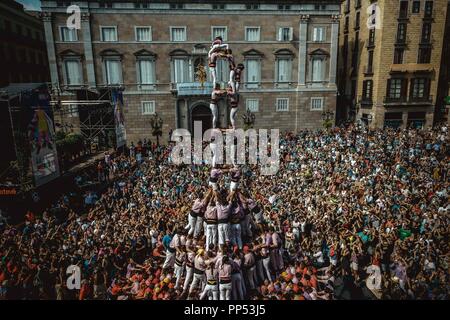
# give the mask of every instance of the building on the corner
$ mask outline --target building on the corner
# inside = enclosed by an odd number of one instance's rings
[[[0,88],[5,87],[11,83],[35,83],[48,82],[50,79],[48,62],[42,21],[37,17],[35,13],[25,11],[23,6],[13,0],[5,0],[0,2]]]
[[[342,14],[340,28],[340,59],[338,71],[339,95],[338,102],[341,107],[338,117],[343,119],[360,120],[374,127],[429,127],[433,125],[435,111],[441,103],[437,100],[439,79],[441,72],[444,33],[446,22],[448,0],[402,0],[382,1],[360,0],[345,0],[342,4]]]
[[[277,128],[281,130],[319,129],[323,127],[323,113],[327,111],[335,113],[337,90],[336,80],[340,5],[340,0],[317,1],[313,0],[209,1],[128,1],[41,1],[47,42],[52,86],[59,86],[62,99],[72,101],[70,108],[76,113],[78,91],[85,90],[101,92],[118,86],[123,86],[125,127],[128,144],[151,136],[150,118],[156,111],[163,121],[163,142],[167,141],[170,129],[185,128],[192,131],[194,121],[201,120],[204,129],[211,127],[211,113],[209,109],[211,82],[207,82],[202,90],[195,76],[196,67],[201,64],[207,67],[207,54],[214,36],[221,35],[232,50],[237,63],[244,63],[245,69],[239,107],[238,126],[243,127],[242,115],[247,108],[256,114],[255,128]],[[70,4],[78,4],[81,10],[81,29],[72,31],[66,26],[67,8]],[[229,127],[229,110],[224,100],[219,103],[221,127]],[[218,65],[218,77],[224,87],[228,77],[227,64],[221,61]]]

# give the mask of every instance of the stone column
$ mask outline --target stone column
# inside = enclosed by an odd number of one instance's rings
[[[54,39],[52,21],[52,16],[51,12],[43,12],[41,15],[44,24],[45,38],[47,50],[48,59],[49,63],[50,73],[52,85],[59,86],[59,80],[57,60],[56,56]]]
[[[88,84],[89,88],[95,88],[96,86],[95,70],[94,66],[94,62],[92,44],[91,32],[90,25],[90,13],[83,13],[81,17],[81,27],[83,36],[84,50],[86,64],[86,68]]]
[[[330,18],[332,19],[331,34],[331,42],[329,76],[329,85],[331,86],[335,86],[336,84],[337,58],[338,56],[339,27],[339,22],[340,16],[338,15],[334,15]]]
[[[298,86],[306,86],[306,71],[307,49],[307,43],[308,27],[309,15],[303,15],[300,17],[299,34],[299,42],[298,65]]]

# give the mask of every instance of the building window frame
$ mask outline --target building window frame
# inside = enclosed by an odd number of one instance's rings
[[[412,2],[411,10],[412,14],[419,14],[420,12],[421,5],[420,1],[419,1],[416,0]]]
[[[118,42],[119,37],[118,32],[118,27],[116,26],[106,26],[102,25],[98,28],[100,28],[100,32],[101,42]],[[114,29],[115,31],[115,39],[113,40],[105,40],[104,34],[103,31],[105,29]]]
[[[257,56],[247,56],[249,57],[245,57],[244,61],[245,65],[245,80],[246,88],[251,89],[259,88],[261,84],[261,67],[262,69],[261,62],[261,57]],[[257,64],[256,77],[256,81],[248,81],[250,80],[249,73],[250,72],[249,63],[251,61],[255,61]]]
[[[103,59],[102,63],[103,67],[103,75],[104,83],[108,86],[119,86],[123,84],[123,74],[122,57],[120,56],[105,56],[101,59]],[[108,70],[108,62],[110,61],[119,62],[119,68],[118,72],[119,82],[117,83],[110,83],[110,76]]]
[[[318,43],[322,43],[326,41],[327,37],[327,27],[325,26],[313,26],[311,36],[312,42]],[[318,31],[321,30],[320,32]]]
[[[276,98],[276,102],[275,106],[276,108],[276,112],[289,112],[289,98]]]
[[[261,27],[259,26],[245,26],[245,41],[250,42],[260,42],[261,40]],[[257,35],[257,40],[249,40],[249,36],[248,31],[249,30],[252,29],[256,29],[258,30]]]
[[[138,87],[141,90],[155,90],[156,88],[156,60],[154,57],[150,56],[137,56],[136,59],[136,71]],[[143,62],[150,62],[152,65],[151,74],[150,76],[152,81],[149,83],[142,83],[141,64]]]
[[[62,66],[63,72],[64,82],[66,86],[75,87],[82,86],[84,81],[83,80],[83,74],[82,61],[81,57],[72,56],[62,57]],[[76,62],[78,67],[78,76],[79,80],[78,83],[69,83],[69,74],[67,64],[69,62]]]
[[[149,101],[141,101],[141,115],[145,116],[146,115],[152,115],[156,114],[156,102],[155,100],[151,100]],[[149,104],[150,110],[146,110],[146,104]]]
[[[73,28],[74,29],[69,28],[66,26],[59,26],[59,37],[61,42],[75,42],[79,41],[78,36],[78,34],[77,29]],[[74,38],[71,40],[67,40],[64,35],[64,30],[67,30],[65,29],[72,31],[74,35]]]
[[[317,111],[323,111],[324,107],[324,97],[311,97],[310,100],[310,111],[316,112]],[[319,105],[321,106],[318,106]]]
[[[135,31],[135,41],[137,42],[144,43],[148,42],[152,42],[153,39],[152,34],[152,27],[150,26],[136,26],[134,27]],[[149,39],[147,40],[139,40],[138,31],[140,29],[148,29],[149,33]]]
[[[185,26],[170,26],[170,41],[173,42],[186,42],[187,40],[187,27]],[[173,30],[175,29],[183,29],[183,39],[181,40],[174,40]]]
[[[289,55],[277,55],[275,59],[275,82],[277,87],[282,86],[289,86],[292,82],[292,74],[293,60],[293,56]],[[286,61],[286,71],[285,75],[286,79],[281,80],[280,77],[280,61]]]
[[[278,30],[277,37],[277,41],[282,42],[288,42],[293,41],[293,27],[279,27]],[[288,35],[286,38],[284,32],[287,28],[289,30]]]
[[[403,64],[404,58],[404,53],[405,49],[403,48],[395,48],[394,51],[394,55],[393,64]]]

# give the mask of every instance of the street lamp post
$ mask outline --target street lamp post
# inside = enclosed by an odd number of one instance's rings
[[[157,146],[159,146],[159,137],[162,136],[162,132],[163,120],[159,117],[157,113],[155,113],[151,119],[150,122],[152,129],[152,135],[155,136],[156,136],[157,142]]]

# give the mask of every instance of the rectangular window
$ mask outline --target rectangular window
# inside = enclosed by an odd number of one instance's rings
[[[421,43],[430,43],[431,39],[431,24],[429,23],[424,23],[422,27],[422,32]]]
[[[285,42],[292,41],[293,39],[293,28],[291,27],[282,27],[278,29],[278,41]]]
[[[373,73],[373,56],[374,52],[375,51],[371,50],[369,51],[368,52],[368,63],[366,72],[369,73]]]
[[[412,90],[411,95],[413,99],[421,99],[428,98],[428,89],[429,79],[425,78],[416,78],[412,80]]]
[[[322,111],[323,109],[323,98],[311,98],[311,107],[310,105],[311,111]]]
[[[412,13],[416,14],[420,12],[420,1],[413,1],[412,9]]]
[[[177,83],[183,83],[188,82],[188,62],[186,58],[175,58],[174,60],[173,58],[174,76],[174,82]]]
[[[356,12],[355,25],[355,29],[359,29],[360,27],[360,12],[358,12],[360,11]]]
[[[105,60],[105,69],[106,83],[109,85],[117,85],[122,83],[121,65],[121,61],[118,59],[109,59]]]
[[[432,17],[433,9],[433,1],[426,1],[425,4],[424,15],[427,19],[428,18]]]
[[[324,63],[323,59],[319,58],[314,58],[312,61],[312,81],[315,82],[320,82],[324,81],[324,69],[323,67]]]
[[[431,48],[427,47],[423,48],[419,48],[418,63],[424,64],[429,63],[430,63],[431,59]]]
[[[260,27],[247,27],[245,28],[246,36],[246,41],[260,41]]]
[[[392,99],[400,99],[402,94],[402,89],[403,79],[390,79],[388,82],[388,97]]]
[[[313,41],[316,42],[321,42],[325,41],[325,32],[326,28],[324,27],[314,27],[313,30]]]
[[[136,27],[135,31],[136,33],[136,41],[139,42],[148,42],[152,41],[152,38],[151,27]]]
[[[101,27],[101,40],[104,42],[115,42],[118,40],[117,33],[117,27]]]
[[[175,42],[179,42],[186,41],[186,27],[172,27],[170,28],[171,34],[171,41]]]
[[[150,115],[155,114],[155,101],[143,101],[142,104],[142,115]]]
[[[246,109],[252,112],[258,112],[259,110],[259,100],[257,99],[247,99],[246,102]]]
[[[348,32],[349,30],[349,18],[348,15],[345,19],[344,30],[344,32]]]
[[[397,42],[402,44],[406,42],[406,32],[407,28],[406,23],[399,23],[398,25],[397,34],[397,38],[396,36]]]
[[[247,88],[257,88],[259,84],[260,80],[260,60],[258,59],[248,59],[246,62],[247,66],[246,67],[246,76]]]
[[[402,48],[396,48],[394,52],[394,64],[401,64],[403,63],[404,49]]]
[[[60,27],[60,40],[63,42],[73,42],[78,40],[77,35],[77,30],[75,29],[71,29],[67,27]]]
[[[82,85],[82,81],[80,63],[78,60],[66,60],[64,63],[65,68],[66,80],[66,84],[69,85]]]
[[[373,81],[371,80],[367,80],[363,82],[363,91],[362,96],[364,101],[372,101],[372,95]]]
[[[276,60],[277,64],[277,82],[280,83],[285,82],[289,82],[291,81],[290,77],[291,71],[291,59],[285,58],[280,58]]]
[[[289,111],[289,98],[277,98],[276,101],[276,111],[279,112],[284,112]]]
[[[227,27],[212,27],[212,40],[213,40],[217,37],[222,37],[223,41],[227,41]]]
[[[408,1],[400,1],[400,7],[399,14],[399,18],[407,18],[408,14]]]
[[[138,70],[139,82],[140,88],[146,90],[153,89],[153,85],[155,84],[155,64],[154,60],[150,59],[139,59],[137,63],[138,65]]]
[[[375,29],[370,29],[369,32],[369,46],[374,46],[375,44]]]

